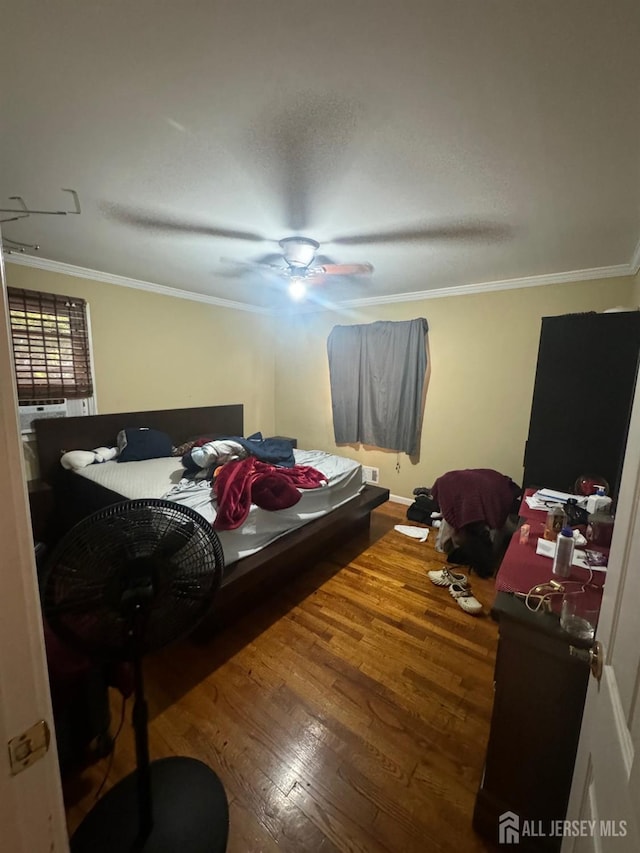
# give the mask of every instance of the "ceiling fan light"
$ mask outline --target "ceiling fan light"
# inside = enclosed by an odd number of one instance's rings
[[[288,265],[292,267],[306,268],[313,260],[316,252],[319,247],[319,243],[308,238],[300,237],[288,237],[278,242],[283,251],[283,255]]]
[[[307,286],[303,279],[299,278],[294,278],[290,281],[289,288],[289,294],[294,301],[299,301],[303,300],[307,293]]]

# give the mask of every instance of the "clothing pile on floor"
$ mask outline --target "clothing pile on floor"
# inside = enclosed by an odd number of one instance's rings
[[[517,513],[522,489],[507,476],[492,469],[464,469],[447,472],[436,480],[431,489],[423,488],[413,490],[417,501],[423,499],[425,509],[434,505],[443,517],[435,547],[448,554],[448,562],[470,566],[481,578],[493,575],[498,554],[498,544],[508,519],[512,514]]]

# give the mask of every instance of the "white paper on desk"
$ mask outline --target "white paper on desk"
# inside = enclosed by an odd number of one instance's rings
[[[559,502],[565,502],[569,499],[575,499],[579,502],[584,500],[586,503],[586,498],[583,496],[544,488],[539,490],[534,494],[543,500],[556,500]]]
[[[606,573],[607,569],[607,565],[594,565],[587,562],[585,555],[583,551],[574,551],[574,555],[572,560],[572,564],[594,572],[602,572]]]
[[[546,540],[542,538],[538,538],[536,550],[536,554],[551,558],[552,560],[555,555],[556,545],[555,542]]]
[[[538,537],[536,550],[536,554],[554,559],[556,548],[556,542],[546,540]],[[606,566],[590,566],[585,559],[584,552],[574,549],[572,564],[579,567],[599,572],[606,572]]]
[[[525,501],[531,509],[547,510],[552,504],[564,504],[569,499],[575,499],[578,506],[582,507],[586,506],[587,497],[580,495],[575,495],[550,489],[539,489],[532,495],[525,497]]]

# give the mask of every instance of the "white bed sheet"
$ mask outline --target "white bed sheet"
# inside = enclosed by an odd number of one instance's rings
[[[127,499],[162,498],[172,486],[177,484],[184,476],[184,470],[180,458],[174,457],[162,458],[133,462],[119,463],[115,460],[97,464],[93,464],[75,471],[75,473],[121,495]]]
[[[227,565],[257,552],[281,536],[341,506],[361,492],[364,486],[362,467],[356,461],[317,450],[308,451],[295,449],[294,453],[296,464],[314,467],[327,477],[328,485],[313,489],[301,490],[301,500],[293,507],[273,512],[261,509],[252,503],[246,522],[239,529],[218,532]],[[92,465],[75,472],[80,475],[129,499],[148,498],[164,498],[189,507],[200,513],[208,522],[213,523],[217,511],[211,499],[211,484],[205,481],[191,481],[183,478],[184,470],[178,458],[163,458],[138,462],[120,463],[113,461]]]

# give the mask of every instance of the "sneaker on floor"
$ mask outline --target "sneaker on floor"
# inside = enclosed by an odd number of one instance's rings
[[[481,603],[476,599],[468,586],[454,583],[449,586],[449,592],[463,610],[472,615],[477,615],[481,613],[483,609]]]
[[[433,570],[428,572],[428,577],[436,586],[445,587],[449,587],[455,583],[465,586],[467,585],[467,577],[463,573],[455,572],[445,567],[440,570]]]

